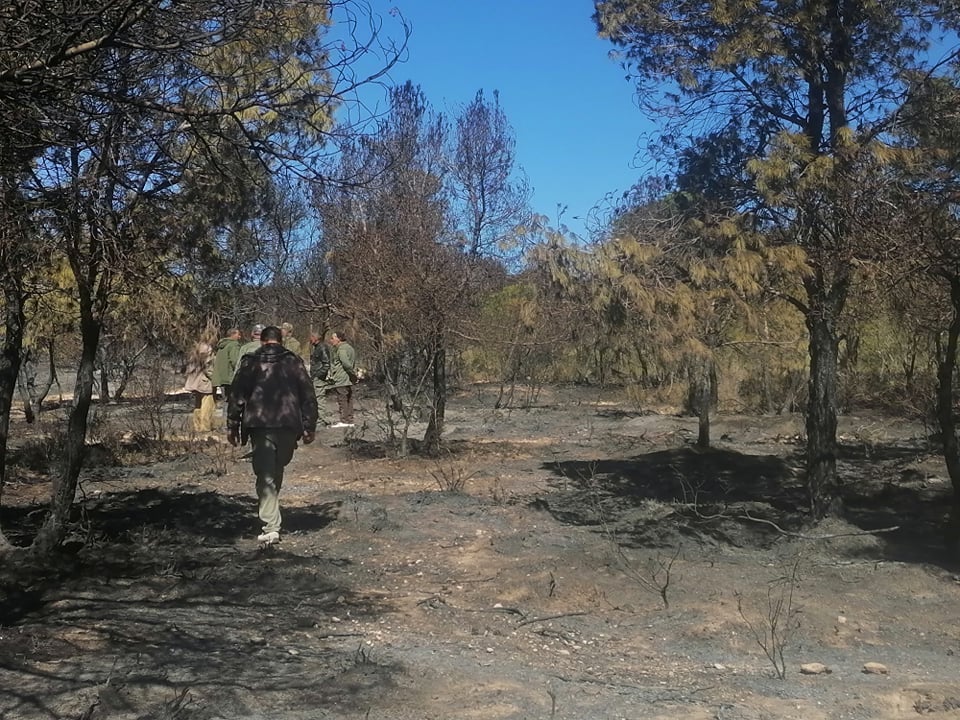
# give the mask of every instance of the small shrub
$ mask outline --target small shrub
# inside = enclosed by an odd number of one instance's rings
[[[473,473],[466,473],[464,469],[461,465],[451,462],[445,464],[439,458],[435,462],[435,469],[429,472],[436,482],[441,492],[457,493],[461,493],[465,488],[467,480],[472,477]]]
[[[144,377],[142,391],[134,401],[129,416],[129,429],[133,436],[142,439],[162,443],[171,436],[175,418],[169,411],[169,398],[166,391],[166,372],[161,360],[157,358],[154,362],[144,368]]]
[[[744,607],[744,598],[741,592],[736,593],[738,612],[754,638],[774,668],[777,677],[782,680],[786,678],[786,666],[785,653],[800,625],[799,611],[794,602],[796,590],[799,584],[800,557],[798,556],[790,567],[785,568],[784,574],[770,582],[767,589],[765,607],[758,612],[751,615]]]

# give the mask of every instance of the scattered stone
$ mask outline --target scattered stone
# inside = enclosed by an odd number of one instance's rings
[[[801,674],[812,675],[830,674],[832,671],[829,667],[822,663],[816,662],[802,664],[800,667]]]
[[[866,662],[863,667],[863,672],[867,674],[880,674],[885,675],[889,673],[888,668],[884,664],[877,662]]]

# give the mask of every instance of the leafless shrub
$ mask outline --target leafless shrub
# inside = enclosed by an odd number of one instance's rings
[[[37,472],[49,472],[53,461],[56,457],[58,448],[62,446],[62,433],[54,432],[36,436],[26,441],[11,453],[10,464],[19,466]]]
[[[435,460],[435,469],[429,472],[437,484],[441,492],[456,493],[461,493],[465,488],[467,480],[475,473],[466,473],[462,466],[449,460],[446,464],[439,458]]]
[[[636,562],[628,556],[614,536],[611,540],[615,547],[619,567],[626,576],[646,591],[655,594],[660,598],[664,609],[669,609],[669,601],[668,594],[674,579],[673,567],[683,548],[679,545],[670,556],[658,552],[654,557],[650,557],[641,563]]]
[[[128,531],[127,535],[132,545],[138,549],[145,551],[155,551],[163,544],[170,541],[171,533],[165,526],[160,527],[153,525],[145,524],[137,528]]]
[[[798,554],[791,565],[784,568],[784,573],[769,583],[766,593],[766,604],[759,611],[752,613],[745,608],[743,594],[739,591],[735,593],[739,614],[757,643],[773,666],[777,677],[782,680],[786,678],[786,666],[785,653],[800,626],[799,611],[794,602],[796,588],[799,586],[799,571],[801,558]]]
[[[509,494],[504,485],[500,477],[495,477],[491,483],[490,492],[491,499],[494,504],[501,506],[506,504],[509,498]]]
[[[204,442],[200,447],[200,452],[209,462],[209,466],[205,473],[219,477],[225,476],[228,472],[228,468],[232,458],[232,448],[222,442],[213,442]]]
[[[187,687],[180,690],[176,691],[174,697],[167,701],[159,710],[158,714],[154,716],[157,720],[184,720],[191,714],[190,707],[194,702]]]
[[[608,541],[615,557],[617,566],[624,575],[646,592],[654,594],[660,598],[664,609],[669,609],[669,593],[676,576],[674,572],[674,566],[682,551],[682,546],[678,545],[671,554],[664,554],[658,551],[654,557],[648,557],[644,562],[638,562],[629,556],[621,543],[616,529],[609,523],[599,495],[595,478],[595,465],[590,470],[590,475],[587,481],[590,488],[595,512],[604,536]]]
[[[162,359],[157,358],[143,368],[143,390],[134,401],[130,412],[128,425],[130,433],[134,439],[146,440],[161,444],[172,436],[174,417],[168,410],[170,400],[167,394],[167,376]]]
[[[351,507],[354,517],[356,526],[360,524],[360,510],[363,496],[358,492],[352,494],[350,499],[351,503]]]
[[[374,663],[372,655],[372,648],[365,648],[361,641],[354,655],[354,661],[355,665],[360,666],[369,665]]]
[[[550,717],[551,719],[556,717],[557,705],[557,694],[551,687],[546,690],[551,701],[551,706]]]

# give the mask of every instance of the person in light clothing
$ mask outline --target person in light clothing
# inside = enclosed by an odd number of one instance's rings
[[[216,405],[214,395],[214,389],[211,381],[215,359],[215,354],[211,345],[202,341],[196,344],[188,355],[185,376],[184,389],[190,393],[193,400],[192,424],[194,432],[199,434],[212,432]]]

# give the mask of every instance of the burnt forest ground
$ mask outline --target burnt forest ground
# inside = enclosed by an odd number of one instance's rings
[[[260,549],[250,460],[218,438],[191,438],[184,433],[190,410],[183,398],[156,409],[169,437],[162,445],[135,441],[145,410],[134,403],[98,408],[69,536],[60,554],[41,563],[5,562],[0,573],[0,718],[17,719],[299,720],[308,718],[427,719],[565,719],[960,718],[960,581],[956,559],[944,555],[940,538],[951,489],[927,428],[910,420],[862,414],[840,418],[844,516],[809,525],[802,478],[801,417],[717,415],[712,449],[695,448],[696,419],[634,405],[617,388],[549,387],[527,395],[522,409],[493,410],[497,388],[480,385],[458,392],[448,405],[444,455],[395,459],[386,444],[379,399],[361,392],[358,426],[351,431],[324,429],[314,444],[298,449],[281,492],[285,529],[280,545]],[[56,462],[55,407],[38,427],[14,418],[12,456],[0,520],[14,542],[27,542],[41,520]]]

